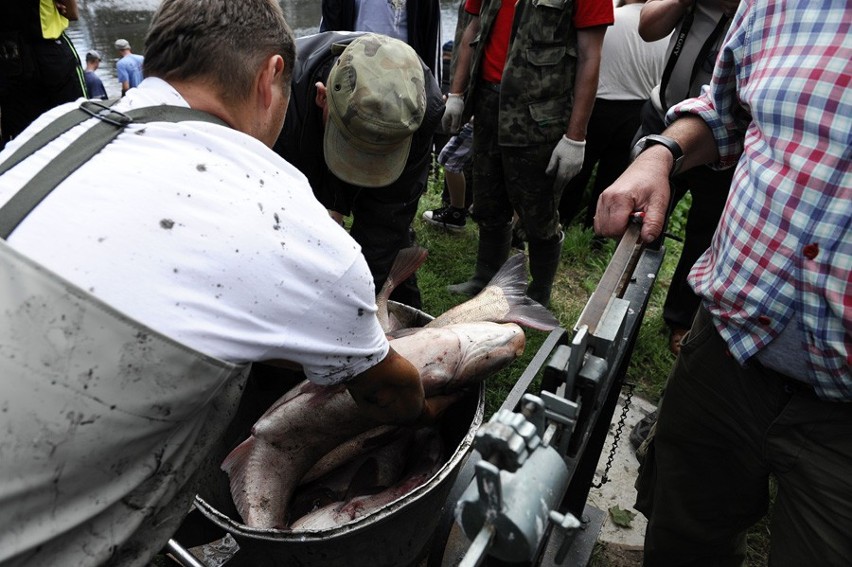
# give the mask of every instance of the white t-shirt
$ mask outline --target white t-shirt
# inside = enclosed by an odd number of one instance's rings
[[[241,132],[206,122],[131,124],[120,136],[58,186],[11,234],[8,244],[141,323],[202,353],[235,363],[280,359],[301,363],[309,379],[319,383],[338,383],[384,359],[389,347],[377,319],[372,276],[358,246],[315,199],[305,176],[259,141]],[[0,177],[0,207],[50,160],[96,121],[88,120]],[[177,91],[165,82],[151,77],[116,104],[117,111],[161,104],[188,106]],[[51,120],[78,105],[73,102],[48,112],[5,148],[0,161]]]
[[[663,72],[669,40],[665,38],[654,42],[645,42],[638,33],[639,17],[643,3],[626,5],[615,9],[614,25],[607,29],[602,48],[597,98],[609,100],[647,100],[654,86],[658,84]]]

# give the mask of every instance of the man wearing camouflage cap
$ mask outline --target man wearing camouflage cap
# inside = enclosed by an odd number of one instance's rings
[[[317,198],[339,222],[349,215],[353,217],[350,234],[360,245],[372,273],[376,290],[380,289],[399,250],[412,244],[409,229],[428,178],[433,134],[440,122],[444,107],[440,88],[428,68],[412,48],[403,42],[380,34],[364,33],[325,32],[297,39],[297,60],[293,74],[291,102],[275,150],[307,176]],[[413,276],[397,288],[391,298],[419,309],[422,301]]]

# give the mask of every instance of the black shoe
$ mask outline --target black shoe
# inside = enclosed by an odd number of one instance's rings
[[[655,410],[644,417],[634,426],[629,436],[629,440],[634,450],[637,450],[640,446],[647,438],[651,428],[657,420],[657,411]]]
[[[430,211],[424,211],[423,218],[427,223],[444,228],[451,231],[460,231],[464,230],[466,223],[466,209],[448,206]]]

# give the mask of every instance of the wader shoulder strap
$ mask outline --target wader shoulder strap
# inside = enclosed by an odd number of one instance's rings
[[[60,117],[25,143],[0,166],[0,176],[19,163],[26,157],[39,150],[68,130],[92,117],[99,119],[99,123],[88,130],[64,150],[17,192],[0,210],[0,238],[6,239],[17,226],[50,192],[79,167],[88,161],[114,139],[131,123],[202,121],[228,126],[225,122],[208,113],[184,107],[165,105],[140,108],[123,113],[108,108],[116,101],[110,101],[106,104],[94,101],[84,101],[79,108]]]

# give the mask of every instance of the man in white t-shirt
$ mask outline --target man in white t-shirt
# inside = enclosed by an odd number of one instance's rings
[[[270,149],[280,132],[288,104],[295,53],[293,37],[275,0],[211,0],[201,13],[193,0],[165,0],[155,14],[146,41],[145,80],[112,108],[121,112],[167,104],[206,112],[228,125],[202,121],[131,123],[119,136],[57,185],[13,230],[0,250],[3,262],[19,256],[76,294],[91,306],[80,313],[106,312],[138,326],[138,346],[123,351],[107,376],[106,361],[96,360],[80,374],[67,361],[99,346],[88,338],[103,330],[72,326],[63,312],[40,307],[40,299],[21,286],[25,298],[6,312],[40,309],[21,321],[43,323],[51,368],[22,367],[13,348],[0,348],[0,385],[6,397],[0,425],[7,434],[1,443],[0,496],[6,516],[0,530],[0,563],[46,565],[57,563],[143,565],[165,540],[140,535],[160,524],[152,511],[163,510],[169,526],[185,512],[184,502],[167,506],[178,487],[167,486],[188,462],[185,456],[217,424],[208,410],[228,384],[169,367],[175,358],[157,358],[152,368],[164,370],[130,380],[138,363],[151,361],[151,349],[160,348],[178,356],[188,352],[199,364],[220,361],[223,374],[254,361],[300,369],[317,384],[345,384],[363,412],[379,421],[401,423],[427,421],[446,405],[444,398],[425,398],[417,369],[391,349],[377,319],[373,279],[358,246],[316,200],[304,176]],[[100,120],[92,118],[81,123],[0,176],[0,209],[38,172]],[[83,430],[97,433],[98,445],[122,456],[107,472],[93,456],[74,448]],[[59,116],[76,107],[71,103],[41,116],[0,154],[0,163]],[[73,470],[77,485],[91,471],[92,486],[77,494],[64,484]],[[160,392],[183,387],[180,408]],[[8,298],[15,274],[5,273],[0,301]],[[45,470],[20,471],[17,454]],[[13,344],[25,356],[44,345]],[[163,494],[140,491],[151,478]],[[16,442],[42,428],[34,445]],[[124,408],[98,398],[103,388]],[[131,418],[143,418],[139,426],[115,427]],[[94,413],[72,411],[71,402],[83,404]],[[113,176],[120,170],[125,180],[117,190]],[[177,43],[175,35],[199,39]],[[48,372],[56,379],[35,382]],[[179,444],[172,443],[178,430],[183,437]],[[33,409],[15,414],[18,405]]]

